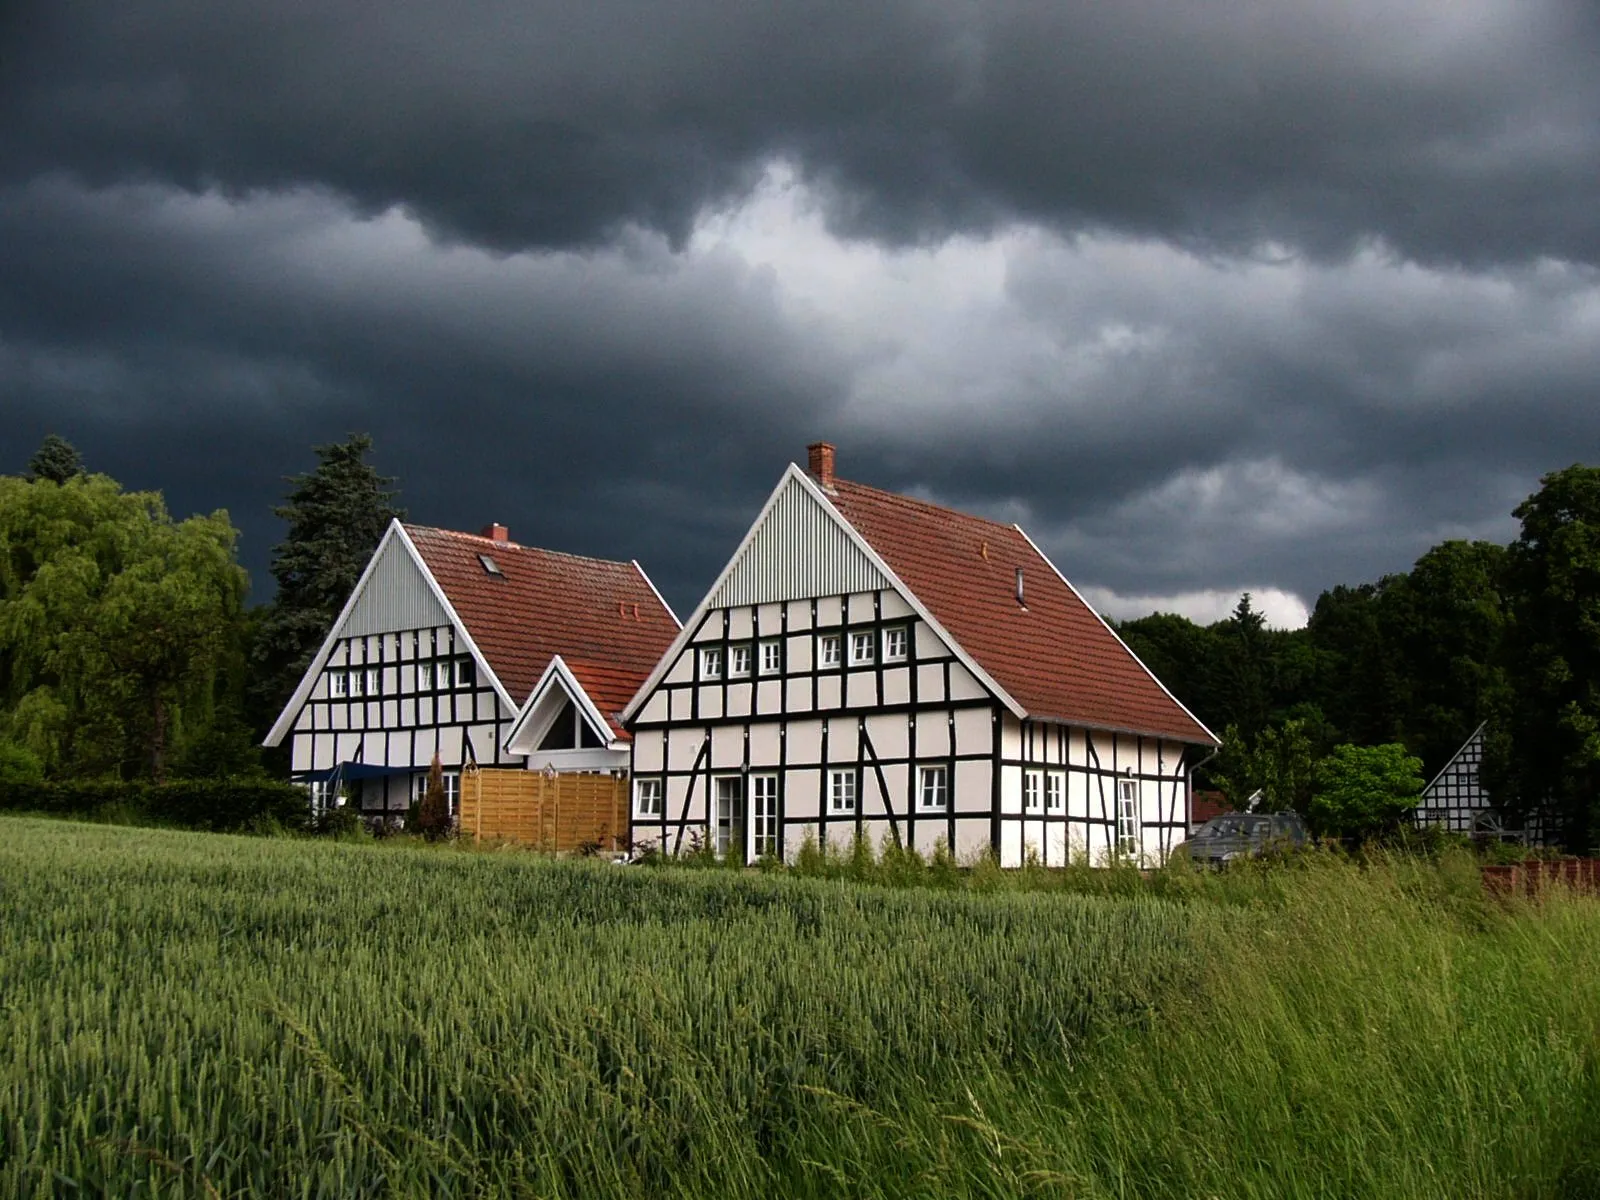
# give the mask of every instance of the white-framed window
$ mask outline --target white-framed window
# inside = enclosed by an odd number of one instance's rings
[[[1045,804],[1047,811],[1058,812],[1063,809],[1064,799],[1064,775],[1060,772],[1048,772],[1045,776]]]
[[[775,774],[751,775],[753,835],[752,848],[754,858],[776,857],[778,853],[778,779]]]
[[[382,673],[380,668],[370,668],[365,669],[365,694],[369,696],[376,696],[381,694]]]
[[[887,627],[883,633],[883,658],[885,662],[903,662],[908,658],[909,635],[906,626]]]
[[[333,805],[337,797],[334,788],[329,780],[314,780],[309,783],[309,792],[310,802],[313,813],[320,814]]]
[[[456,814],[460,793],[460,772],[444,771],[441,775],[448,813],[452,815]],[[412,784],[411,795],[412,801],[420,805],[425,798],[429,779],[429,772],[425,771],[412,776]]]
[[[723,663],[722,649],[717,647],[703,649],[700,653],[701,678],[707,680],[718,680],[722,679]]]
[[[470,688],[475,683],[475,663],[470,657],[464,657],[454,661],[454,687],[459,688]]]
[[[759,647],[759,669],[761,674],[770,675],[782,673],[782,643],[777,639],[768,639],[760,642]]]
[[[641,817],[659,817],[664,815],[664,795],[663,780],[659,778],[640,778],[635,781],[635,813]]]
[[[861,665],[870,664],[875,661],[875,654],[874,635],[869,631],[859,631],[850,634],[850,660],[852,665]]]
[[[348,692],[350,696],[365,696],[365,684],[366,676],[364,670],[356,669],[348,672]]]
[[[1136,781],[1129,779],[1118,779],[1117,784],[1117,847],[1120,855],[1137,856],[1140,851],[1140,824],[1138,804],[1138,787]]]
[[[335,698],[343,698],[349,695],[349,674],[344,671],[334,671],[329,673],[329,694]]]
[[[750,676],[752,668],[752,648],[747,644],[730,646],[729,653],[729,678],[745,678]]]
[[[944,766],[929,766],[920,768],[919,777],[919,802],[922,810],[944,812],[949,810],[948,769]]]
[[[431,691],[434,687],[435,672],[434,668],[435,664],[431,660],[417,663],[416,671],[417,691]]]
[[[818,640],[818,663],[820,667],[836,667],[840,665],[841,659],[841,645],[840,636],[836,634],[826,634],[820,636]]]
[[[1041,810],[1042,780],[1042,772],[1035,770],[1028,770],[1023,772],[1023,788],[1024,808],[1025,812],[1037,812]]]
[[[853,814],[856,810],[856,775],[853,769],[829,771],[829,812],[837,814]]]
[[[454,685],[454,663],[450,660],[439,660],[433,664],[434,686],[440,690],[450,690]]]

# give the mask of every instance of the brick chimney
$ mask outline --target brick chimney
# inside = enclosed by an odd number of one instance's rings
[[[807,446],[808,460],[808,471],[821,487],[832,491],[835,481],[835,446],[825,442],[817,442]]]
[[[493,523],[483,528],[480,536],[498,542],[509,542],[509,531],[507,527],[498,523]]]

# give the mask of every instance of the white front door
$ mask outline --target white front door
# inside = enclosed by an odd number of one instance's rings
[[[750,857],[752,861],[765,857],[775,857],[779,854],[778,833],[778,779],[776,775],[769,774],[751,776],[753,834]]]
[[[731,854],[736,855],[741,863],[745,857],[744,834],[743,794],[742,779],[736,776],[716,778],[715,784],[713,823],[713,848],[717,857],[725,859]]]

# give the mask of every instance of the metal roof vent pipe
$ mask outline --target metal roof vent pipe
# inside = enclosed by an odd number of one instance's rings
[[[1024,569],[1020,566],[1015,569],[1015,599],[1019,608],[1026,609],[1024,586]]]

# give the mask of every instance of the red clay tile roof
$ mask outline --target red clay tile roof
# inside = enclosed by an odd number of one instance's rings
[[[618,715],[677,635],[679,626],[636,564],[576,556],[463,533],[407,524],[404,528],[490,666],[516,705],[524,704],[554,656],[560,655],[619,737],[625,737]],[[488,554],[502,571],[502,578],[490,576],[478,558]]]
[[[1215,740],[1161,686],[1031,544],[1017,528],[848,481],[836,480],[828,499],[972,658],[1027,711],[1030,717],[1166,737],[1193,744],[1215,744]],[[1023,568],[1025,609],[1015,603],[1017,567]]]

